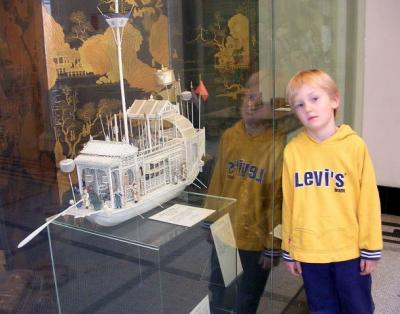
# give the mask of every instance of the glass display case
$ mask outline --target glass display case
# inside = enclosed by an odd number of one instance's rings
[[[6,271],[18,270],[27,271],[32,277],[21,291],[30,290],[30,299],[23,304],[33,313],[190,313],[210,292],[210,259],[214,257],[208,231],[198,223],[190,228],[149,219],[160,207],[107,227],[85,218],[60,217],[22,249],[17,249],[18,243],[50,217],[69,206],[71,200],[78,201],[92,193],[93,210],[118,209],[126,204],[134,204],[145,197],[158,203],[178,203],[201,207],[206,203],[222,215],[237,198],[242,210],[254,199],[260,199],[269,216],[256,212],[231,215],[233,227],[254,231],[252,236],[274,243],[272,251],[279,249],[276,230],[281,214],[280,174],[282,151],[285,144],[299,129],[299,123],[285,100],[285,86],[292,75],[303,68],[321,68],[329,72],[339,85],[343,102],[337,116],[339,124],[353,122],[356,61],[357,5],[341,0],[259,0],[255,1],[239,0],[209,1],[157,0],[142,1],[82,0],[9,0],[0,5],[0,191],[0,253]],[[289,277],[282,264],[272,268],[260,299],[258,313],[280,313],[293,308],[306,312],[301,279]],[[250,149],[237,133],[224,141],[224,136],[242,123],[246,114],[269,134]],[[218,167],[226,170],[226,182],[237,180],[236,195],[226,196],[228,187],[221,192],[212,177]],[[265,114],[246,112],[243,105],[255,95],[253,102],[267,109]],[[60,164],[66,159],[76,161],[77,172],[64,172]],[[222,158],[234,148],[243,148],[243,155],[230,160]],[[157,191],[173,200],[157,199],[150,194]],[[175,185],[177,198],[162,188]],[[123,99],[132,120],[124,120]],[[260,75],[254,91],[249,83],[256,75]],[[105,141],[102,150],[88,142]],[[206,201],[217,193],[220,204]],[[118,49],[118,35],[123,35],[123,41]],[[234,300],[235,288],[227,292]],[[154,156],[153,151],[160,148],[160,155]],[[236,270],[237,259],[231,258]],[[252,183],[261,185],[256,190]]]
[[[202,210],[205,204],[213,211],[212,217],[215,219],[230,212],[235,200],[189,192],[183,192],[180,196],[152,210],[114,227],[103,227],[92,223],[86,219],[63,216],[50,224],[48,231],[59,313],[190,313],[209,293],[210,285],[219,285],[210,278],[210,258],[213,245],[210,230],[202,225],[202,220],[197,223],[196,211]],[[184,220],[193,220],[194,226],[180,225],[150,218],[156,214],[178,205],[192,207],[181,213],[175,213],[173,218],[179,223],[185,224]],[[234,249],[229,263],[235,264],[236,251]]]

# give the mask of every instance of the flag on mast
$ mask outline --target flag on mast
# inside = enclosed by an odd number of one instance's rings
[[[199,84],[195,90],[195,93],[199,95],[200,95],[203,100],[203,101],[207,101],[209,95],[207,90],[202,80],[200,78],[199,83]]]

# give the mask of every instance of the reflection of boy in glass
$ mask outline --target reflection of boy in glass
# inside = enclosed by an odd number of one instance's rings
[[[212,177],[208,193],[212,195],[235,198],[237,201],[230,215],[243,269],[243,273],[238,280],[238,293],[234,301],[234,294],[233,287],[224,288],[215,249],[212,254],[212,268],[210,288],[211,292],[211,309],[213,313],[219,313],[218,309],[233,310],[238,313],[256,313],[259,301],[268,278],[271,266],[279,262],[280,246],[280,240],[272,236],[272,230],[281,220],[281,174],[282,154],[285,138],[281,135],[275,134],[271,121],[272,113],[270,102],[264,100],[260,90],[261,74],[257,73],[251,76],[247,84],[248,90],[244,96],[241,107],[241,120],[224,132],[220,141],[218,157]]]

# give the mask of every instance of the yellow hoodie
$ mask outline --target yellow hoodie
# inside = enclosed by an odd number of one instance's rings
[[[208,194],[238,199],[230,214],[236,239],[236,243],[239,249],[253,251],[260,251],[267,249],[262,253],[268,256],[274,256],[280,252],[281,241],[271,235],[273,228],[281,222],[281,202],[282,198],[281,179],[282,159],[285,136],[274,134],[272,128],[267,129],[259,135],[253,136],[247,134],[242,120],[225,131],[220,141],[218,157],[209,187]]]
[[[341,125],[333,136],[320,143],[316,142],[303,131],[292,140],[285,148],[282,182],[283,190],[283,258],[288,261],[296,260],[301,262],[320,263],[343,261],[360,257],[366,259],[379,259],[381,255],[382,239],[379,196],[376,183],[374,171],[366,145],[362,139],[347,125]]]

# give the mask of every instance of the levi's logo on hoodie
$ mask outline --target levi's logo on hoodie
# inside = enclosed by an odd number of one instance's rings
[[[296,188],[301,188],[309,186],[326,187],[331,186],[329,185],[334,184],[335,188],[335,192],[346,192],[344,187],[345,183],[345,174],[340,172],[335,172],[329,169],[323,169],[325,170],[305,171],[304,173],[297,171],[294,176],[294,182]]]
[[[236,175],[238,175],[243,178],[248,178],[254,180],[259,183],[261,184],[264,178],[265,170],[262,168],[260,168],[255,165],[248,163],[244,160],[240,160],[232,161],[228,161],[227,166],[227,174],[229,177],[233,177]]]

